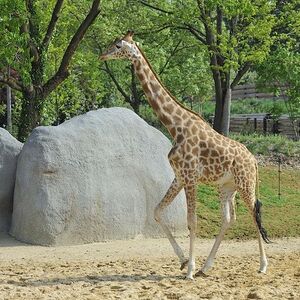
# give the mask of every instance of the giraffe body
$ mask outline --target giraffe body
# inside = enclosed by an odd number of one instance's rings
[[[197,219],[196,218],[196,186],[200,183],[212,183],[218,185],[222,210],[222,224],[220,232],[216,239],[212,249],[203,267],[196,275],[200,275],[207,271],[212,266],[215,255],[226,231],[236,219],[234,200],[237,190],[241,195],[254,218],[258,234],[260,254],[260,272],[266,272],[267,261],[262,242],[261,229],[255,218],[255,212],[257,177],[257,163],[255,157],[249,152],[245,146],[218,133],[198,115],[185,107],[177,101],[163,85],[153,70],[150,64],[139,47],[132,41],[132,33],[128,32],[122,39],[117,41],[100,57],[104,60],[122,58],[127,58],[132,61],[135,71],[150,104],[160,120],[168,130],[174,141],[174,145],[168,155],[169,162],[175,172],[175,177],[165,196],[157,206],[154,213],[156,221],[160,223],[181,263],[181,268],[188,267],[187,278],[192,279],[195,267],[194,244]],[[190,234],[190,243],[189,260],[185,259],[183,252],[161,217],[163,209],[171,203],[183,187],[185,189],[187,204],[187,221]]]

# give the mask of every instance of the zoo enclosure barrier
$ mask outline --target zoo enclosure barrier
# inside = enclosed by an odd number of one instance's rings
[[[271,114],[259,113],[261,114],[246,114],[232,115],[230,118],[230,132],[235,133],[249,133],[272,134],[280,134],[294,140],[300,140],[300,119],[293,120],[287,115],[283,115],[278,118],[273,118]]]
[[[235,86],[232,90],[231,100],[237,100],[253,98],[260,99],[271,99],[282,98],[286,95],[285,90],[286,92],[287,86],[285,85],[276,85],[276,87],[280,89],[280,93],[279,94],[275,96],[274,93],[270,92],[264,92],[260,89],[254,84],[245,84],[241,85]]]

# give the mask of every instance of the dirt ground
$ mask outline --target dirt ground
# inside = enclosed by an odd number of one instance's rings
[[[214,266],[206,277],[199,277],[192,281],[184,280],[184,272],[179,270],[179,264],[167,240],[161,239],[118,241],[77,246],[45,247],[28,245],[18,242],[3,233],[0,237],[0,299],[122,299],[296,299],[300,299],[300,238],[277,240],[272,244],[266,245],[269,262],[269,269],[267,274],[261,274],[257,273],[259,262],[257,241],[226,241],[222,244]],[[212,245],[213,240],[197,240],[196,251],[198,256],[197,263],[197,270],[201,266]],[[187,250],[188,244],[188,239],[179,239],[180,244]]]

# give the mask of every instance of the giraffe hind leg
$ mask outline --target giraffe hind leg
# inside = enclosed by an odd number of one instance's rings
[[[226,232],[233,222],[235,221],[236,217],[234,205],[234,201],[236,192],[235,187],[229,185],[225,185],[220,188],[220,198],[222,210],[222,223],[220,231],[216,238],[216,239],[208,257],[207,258],[202,268],[194,275],[199,276],[205,276],[205,272],[207,272],[212,266],[218,249],[224,237]]]
[[[261,222],[261,202],[258,200],[256,200],[255,193],[255,187],[248,187],[240,190],[240,192],[249,210],[252,215],[255,226],[257,230],[258,239],[260,255],[260,265],[259,272],[262,273],[266,273],[268,263],[264,248],[263,241],[264,240],[268,241],[270,242],[267,236],[265,229],[262,227]]]

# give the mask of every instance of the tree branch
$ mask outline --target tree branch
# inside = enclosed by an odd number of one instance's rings
[[[202,33],[191,25],[190,24],[186,24],[186,29],[196,37],[199,41],[205,45],[207,44],[207,42],[205,38],[205,34]]]
[[[0,75],[0,83],[6,84],[10,86],[12,89],[22,92],[24,89],[23,85],[22,84],[22,83],[11,77],[6,77],[1,74]]]
[[[207,14],[206,9],[205,11],[205,6],[203,2],[203,0],[197,0],[197,2],[200,14],[199,19],[204,23],[205,23],[208,15]]]
[[[237,85],[246,72],[250,69],[251,65],[251,63],[247,62],[249,63],[247,63],[239,69],[235,77],[230,86],[232,90],[236,85]]]
[[[162,74],[169,63],[171,59],[175,54],[182,41],[183,40],[179,40],[179,41],[171,52],[164,65],[161,69],[158,74],[160,75]]]
[[[143,5],[148,7],[154,10],[164,13],[169,14],[173,14],[173,12],[162,9],[158,7],[154,6],[150,4],[145,1],[140,0],[139,2]]]
[[[48,25],[47,31],[44,37],[42,44],[42,49],[46,49],[48,46],[54,31],[59,16],[58,16],[62,6],[64,0],[57,0],[55,7],[54,7],[51,19]]]
[[[130,96],[126,94],[124,90],[119,83],[110,69],[108,64],[105,60],[104,63],[105,67],[104,71],[106,71],[106,72],[110,77],[114,83],[117,89],[122,95],[126,101],[126,102],[130,103]]]
[[[134,100],[133,98],[133,101],[139,100],[137,98],[138,94],[138,90],[137,89],[135,73],[134,66],[132,63],[130,67],[131,75],[131,89]]]
[[[105,71],[109,76],[111,78],[117,89],[121,94],[124,98],[126,102],[131,103],[130,95],[126,94],[125,90],[123,89],[114,75],[109,66],[107,62],[108,61],[104,61],[104,68],[101,68],[101,70]],[[100,53],[102,53],[102,48],[101,44],[97,41],[97,37],[93,30],[92,30],[94,41],[96,42],[98,49],[99,47]]]
[[[222,27],[223,17],[223,13],[219,5],[217,8],[217,33],[218,35],[222,35]]]
[[[158,33],[166,29],[174,27],[171,25],[167,24],[159,28],[155,29],[153,29],[153,28],[148,31],[140,32],[136,32],[135,35],[136,36],[142,37],[147,35],[149,34]]]
[[[26,0],[26,7],[28,14],[29,18],[28,19],[28,24],[23,24],[22,28],[21,26],[21,31],[28,32],[30,38],[29,41],[30,54],[33,59],[32,61],[32,65],[39,61],[40,57],[39,46],[39,26],[37,22],[35,21],[36,17],[36,13],[34,5],[34,0]]]
[[[61,82],[69,76],[68,68],[75,51],[79,45],[85,34],[88,29],[100,12],[99,4],[100,6],[100,0],[94,0],[91,8],[88,14],[77,30],[70,42],[65,52],[63,57],[59,68],[55,75],[47,81],[43,87],[43,93],[44,97],[48,96]]]

